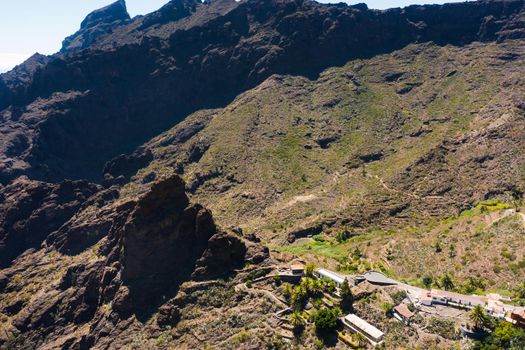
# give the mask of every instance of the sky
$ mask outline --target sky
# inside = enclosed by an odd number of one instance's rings
[[[60,50],[62,40],[78,30],[83,19],[92,11],[112,3],[116,0],[0,0],[0,73],[12,69],[15,65],[19,64],[36,52],[43,54],[52,54]],[[354,1],[346,0],[351,4],[361,2],[366,2],[370,8],[382,9],[394,7],[402,7],[412,4],[435,3],[443,3],[443,0],[364,0]],[[128,11],[132,17],[136,15],[144,14],[154,11],[169,1],[167,0],[126,0]],[[339,2],[343,0],[321,0],[321,2]]]

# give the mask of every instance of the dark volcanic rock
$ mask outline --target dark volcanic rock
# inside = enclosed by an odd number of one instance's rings
[[[88,198],[101,189],[84,181],[66,181],[59,184],[49,184],[21,178],[12,184],[3,188],[0,193],[0,267],[4,267],[26,249],[39,247],[49,234],[56,230],[68,220],[84,205]]]
[[[116,28],[129,22],[130,17],[127,11],[125,2],[124,0],[120,0],[112,4],[89,14],[81,24],[80,30],[63,41],[63,45],[61,51],[63,53],[70,51],[84,49],[88,47],[97,40],[100,36],[111,33]]]
[[[0,159],[5,165],[0,172],[6,180],[23,173],[41,179],[86,178],[100,180],[104,163],[118,155],[130,152],[146,140],[177,123],[190,113],[198,109],[225,105],[241,92],[258,84],[273,74],[297,74],[311,76],[330,66],[342,64],[350,59],[395,50],[414,42],[434,41],[439,44],[461,45],[478,40],[503,40],[520,36],[524,1],[520,0],[485,1],[440,5],[418,6],[382,11],[369,10],[362,6],[324,5],[311,1],[265,0],[239,2],[224,0],[201,3],[189,0],[171,2],[156,13],[128,21],[122,3],[117,3],[88,17],[77,37],[83,39],[77,45],[87,49],[55,56],[29,76],[15,82],[0,76],[0,115],[10,127],[5,133],[17,130],[24,133],[29,148],[14,148],[8,158],[0,148]],[[32,113],[30,106],[45,101],[47,108],[38,113]],[[111,33],[99,36],[90,33],[108,25]]]
[[[139,197],[119,204],[109,203],[101,208],[92,210],[94,220],[86,214],[76,216],[46,241],[46,249],[56,249],[65,254],[76,253],[87,247],[78,244],[78,240],[94,242],[93,236],[99,239],[98,258],[79,260],[68,267],[60,282],[55,286],[50,286],[35,300],[28,304],[16,300],[3,311],[13,314],[13,325],[20,334],[8,347],[30,349],[32,337],[45,337],[60,333],[69,326],[90,323],[92,327],[89,334],[72,335],[70,341],[83,343],[92,346],[110,333],[116,334],[128,330],[135,317],[141,321],[145,321],[158,311],[158,324],[162,326],[175,325],[179,319],[183,293],[179,293],[180,284],[195,277],[201,280],[227,275],[235,268],[242,266],[248,249],[258,262],[267,257],[267,250],[258,248],[251,242],[247,248],[243,239],[222,232],[216,227],[210,212],[199,205],[190,203],[184,191],[185,185],[180,177],[174,176],[153,183],[149,191]],[[0,277],[2,289],[12,281],[13,273]],[[105,311],[106,305],[111,305],[111,314]],[[37,262],[31,260],[24,263],[31,265]]]
[[[140,169],[147,166],[150,161],[153,160],[153,156],[150,150],[139,150],[129,155],[121,155],[117,157],[106,163],[103,170],[104,175],[109,175],[116,178],[116,177],[123,176],[128,179],[133,175]]]

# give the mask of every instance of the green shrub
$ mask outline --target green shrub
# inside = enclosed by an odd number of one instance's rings
[[[391,297],[396,305],[401,303],[407,296],[406,292],[403,290],[398,290],[391,295]]]
[[[323,308],[316,312],[315,312],[312,318],[317,332],[325,332],[335,330],[337,327],[337,319],[341,314],[341,310],[338,308],[329,309],[327,308]]]
[[[432,286],[433,282],[433,278],[432,277],[427,275],[422,278],[422,284],[426,287],[424,288],[428,289]]]
[[[346,230],[341,231],[337,232],[336,237],[337,242],[340,243],[344,242],[348,239],[350,235],[349,234]]]
[[[446,319],[443,319],[435,317],[431,317],[427,323],[427,329],[432,333],[438,334],[444,338],[453,340],[457,338],[457,334],[455,328],[454,321]]]
[[[274,284],[278,286],[281,285],[281,277],[279,275],[275,275],[274,277],[273,275],[273,280]]]
[[[386,314],[390,314],[392,311],[394,307],[394,305],[388,302],[383,302],[382,304],[381,302],[381,307],[385,313]]]
[[[472,349],[475,350],[489,350],[510,349],[514,350],[525,349],[525,331],[514,326],[508,322],[504,321],[498,321],[493,332],[488,337],[481,341],[476,341]]]

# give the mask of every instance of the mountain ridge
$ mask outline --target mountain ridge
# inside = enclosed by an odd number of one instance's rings
[[[104,163],[120,153],[132,151],[138,144],[136,140],[144,141],[171,126],[196,109],[223,105],[241,91],[254,86],[273,73],[308,74],[327,66],[341,64],[354,56],[371,54],[380,47],[384,50],[398,48],[412,41],[429,41],[457,44],[477,39],[501,40],[508,34],[504,27],[522,13],[523,1],[480,2],[378,11],[361,11],[354,7],[323,5],[312,2],[222,1],[195,5],[196,12],[164,25],[147,26],[154,34],[145,36],[141,44],[131,44],[139,39],[134,28],[148,19],[169,11],[176,2],[171,2],[157,13],[135,20],[126,26],[122,26],[93,44],[91,49],[70,55],[58,56],[37,70],[27,84],[15,83],[3,75],[0,84],[0,106],[3,120],[27,126],[22,105],[32,106],[43,99],[55,104],[53,94],[74,93],[73,98],[58,98],[56,104],[68,103],[69,116],[57,117],[75,138],[69,138],[44,118],[31,123],[38,139],[29,141],[30,148],[14,149],[17,167],[9,166],[11,157],[4,157],[3,182],[20,174],[34,174],[37,179],[86,178],[98,181]],[[430,20],[424,26],[425,15],[435,19],[434,10],[442,14],[443,20],[452,20],[450,28],[445,30]],[[90,106],[101,119],[100,125],[83,115],[84,106]],[[75,139],[97,139],[99,147],[87,149],[84,141],[81,147]],[[123,86],[144,86],[144,83],[159,93],[153,94],[144,88],[129,90]],[[207,48],[186,44],[192,41],[213,43]],[[54,165],[44,170],[30,164],[44,162]],[[249,51],[258,46],[264,48],[251,57]],[[122,50],[115,49],[112,37],[122,46]],[[229,81],[228,89],[220,88],[221,81]],[[201,41],[194,41],[193,35],[205,35]],[[265,39],[254,36],[255,32],[265,33]],[[311,29],[302,30],[306,20]],[[359,32],[360,27],[368,27],[366,32]],[[287,30],[295,26],[299,30],[295,32]],[[199,81],[199,86],[192,86],[192,81]],[[128,110],[122,110],[118,105],[126,105]],[[150,105],[149,111],[139,106]],[[514,29],[512,36],[521,35]],[[139,62],[132,57],[143,57]],[[190,30],[193,20],[196,28]],[[300,12],[308,16],[301,19]],[[67,153],[70,148],[75,157]],[[173,50],[180,45],[181,50]]]

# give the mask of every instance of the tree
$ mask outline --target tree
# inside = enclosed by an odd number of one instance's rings
[[[308,297],[308,293],[306,289],[302,286],[296,286],[293,290],[290,300],[291,307],[295,310],[302,310],[306,301]]]
[[[346,230],[342,230],[342,231],[337,232],[336,237],[337,242],[340,243],[345,242],[349,237],[349,235],[347,231]]]
[[[368,342],[368,341],[365,336],[358,332],[353,334],[352,335],[353,340],[357,342],[358,347],[363,348],[367,346]]]
[[[325,332],[330,331],[336,329],[337,325],[337,319],[341,312],[339,308],[327,309],[329,308],[322,308],[313,315],[313,319],[315,326],[317,332]]]
[[[324,286],[325,291],[326,291],[329,293],[334,293],[336,289],[336,285],[334,281],[326,277],[324,277],[321,279]]]
[[[422,278],[422,282],[426,289],[430,289],[433,283],[433,279],[432,277],[427,275]]]
[[[323,292],[325,286],[322,280],[318,279],[314,279],[311,287],[312,289],[311,291],[313,295],[321,295]]]
[[[454,284],[451,276],[447,273],[448,274],[444,274],[441,279],[441,286],[446,290],[451,290],[454,288]]]
[[[314,288],[314,279],[309,277],[306,277],[301,280],[300,285],[308,295],[312,294],[312,292]]]
[[[303,328],[305,323],[303,318],[302,317],[300,312],[298,311],[294,311],[290,316],[290,323],[294,328],[294,333],[296,333],[300,332]]]
[[[470,311],[469,316],[470,320],[473,322],[476,329],[481,329],[488,325],[490,320],[488,315],[482,306],[478,305],[477,305]]]
[[[313,277],[314,272],[315,270],[315,266],[312,264],[307,264],[304,269],[304,272],[305,276],[312,277]]]
[[[348,280],[345,278],[345,279],[341,286],[339,291],[341,298],[341,306],[343,309],[347,309],[351,307],[353,302],[353,295],[351,290],[349,286]]]
[[[525,348],[525,331],[512,325],[508,322],[504,321],[498,321],[493,332],[485,340],[475,342],[472,350],[490,350],[503,349],[516,350]]]
[[[291,284],[287,283],[286,282],[283,286],[283,294],[288,301],[290,301],[291,298],[293,293],[293,288]]]
[[[520,299],[525,299],[525,280],[518,285],[516,292],[516,297]]]

